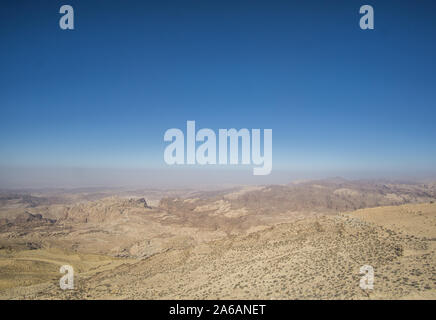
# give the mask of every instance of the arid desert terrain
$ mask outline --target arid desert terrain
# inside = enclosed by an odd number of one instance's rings
[[[436,183],[425,183],[374,181],[353,181],[335,178],[326,180],[296,182],[285,185],[246,186],[214,191],[174,190],[75,189],[71,190],[0,190],[0,299],[436,299]],[[74,290],[61,290],[59,280],[63,275],[58,271],[63,264],[74,267]],[[374,269],[374,288],[365,290],[360,287],[360,268],[366,264]]]

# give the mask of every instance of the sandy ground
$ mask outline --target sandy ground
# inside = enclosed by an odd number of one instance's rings
[[[96,194],[74,194],[74,204],[69,194],[38,196],[5,195],[0,200],[0,299],[436,299],[436,210],[434,185],[420,185],[351,183],[341,180],[331,182],[320,181],[284,186],[250,187],[226,191],[200,192],[187,191],[184,197],[167,197],[167,192],[151,205],[139,196]],[[75,272],[75,290],[60,290],[60,265],[72,265]],[[360,268],[366,264],[374,268],[374,290],[363,290],[359,285],[361,279]],[[366,206],[374,208],[359,209]]]
[[[9,257],[2,251],[2,277],[9,279],[0,294],[1,298],[88,299],[175,299],[179,298],[196,299],[407,299],[436,299],[436,259],[434,242],[436,238],[436,204],[419,204],[368,209],[338,215],[314,217],[277,225],[247,235],[233,236],[182,248],[173,248],[142,260],[118,259],[92,255],[70,255],[57,251],[35,250],[18,250]],[[78,271],[77,289],[64,291],[59,289],[56,271],[60,263],[70,262]],[[362,290],[359,286],[360,277],[359,270],[362,265],[371,265],[375,272],[374,290]],[[30,282],[35,278],[41,283],[34,285]],[[26,282],[12,282],[18,277]],[[21,285],[11,288],[12,283]]]

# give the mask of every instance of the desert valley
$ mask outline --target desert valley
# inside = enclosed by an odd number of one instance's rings
[[[325,180],[296,182],[284,185],[246,186],[214,191],[178,190],[74,189],[70,190],[1,190],[0,195],[0,299],[388,299],[436,299],[436,183],[423,183],[376,181],[353,181],[335,178]],[[59,285],[60,267],[67,264],[75,268],[74,290],[62,290]],[[362,275],[358,272],[364,264],[374,267],[374,290],[364,290],[358,285]]]

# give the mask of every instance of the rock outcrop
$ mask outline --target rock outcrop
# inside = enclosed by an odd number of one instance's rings
[[[129,212],[140,211],[151,209],[144,198],[134,199],[128,199],[124,200],[116,197],[103,199],[93,202],[82,203],[71,207],[67,207],[64,220],[74,222],[85,223],[89,222],[98,223],[119,220],[126,216]]]
[[[28,212],[24,212],[26,213],[17,216],[15,220],[15,224],[26,223],[47,223],[52,224],[56,222],[56,220],[52,219],[45,218],[40,214],[33,214]]]

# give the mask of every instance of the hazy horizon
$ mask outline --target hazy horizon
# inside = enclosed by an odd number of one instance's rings
[[[421,1],[419,7],[412,2],[385,1],[375,6],[375,30],[360,30],[359,23],[361,1],[350,0],[297,2],[287,1],[202,1],[188,0],[180,2],[108,1],[73,1],[68,2],[75,10],[75,30],[59,29],[59,2],[11,1],[2,3],[0,13],[0,35],[8,50],[0,50],[0,107],[0,183],[1,187],[28,186],[132,185],[155,183],[159,185],[211,184],[282,183],[288,180],[337,176],[356,178],[430,178],[436,171],[435,89],[436,23],[433,17],[434,1]],[[272,174],[266,177],[252,177],[250,165],[237,168],[166,166],[164,162],[164,134],[167,129],[178,128],[185,132],[187,120],[195,120],[197,128],[272,129]]]
[[[111,168],[50,168],[44,167],[36,168],[0,167],[0,189],[26,189],[63,188],[67,189],[82,188],[139,188],[178,189],[182,188],[199,189],[204,188],[211,189],[248,185],[288,184],[296,181],[307,180],[329,179],[338,177],[349,180],[375,180],[421,182],[436,182],[436,172],[425,172],[421,171],[411,172],[390,172],[362,171],[358,172],[332,171],[295,171],[277,170],[266,176],[253,176],[250,168],[241,169],[237,168],[161,168],[157,169]]]

